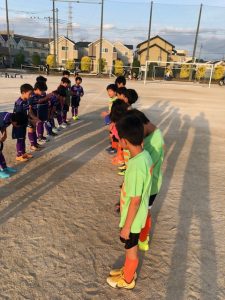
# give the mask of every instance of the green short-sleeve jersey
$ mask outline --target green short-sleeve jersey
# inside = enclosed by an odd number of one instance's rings
[[[152,181],[153,163],[151,158],[149,154],[145,149],[142,152],[129,160],[127,168],[125,175],[124,182],[121,191],[120,203],[121,215],[119,227],[121,228],[124,226],[126,219],[131,199],[131,197],[141,197],[140,205],[134,220],[131,227],[131,233],[140,233],[141,229],[145,226],[146,219],[148,211],[148,207],[151,188]]]
[[[161,132],[160,129],[156,129],[153,133],[147,136],[144,140],[144,148],[150,155],[152,159],[154,167],[153,172],[153,178],[152,182],[151,195],[159,194],[158,193],[162,184],[162,166],[164,158],[164,140]]]
[[[108,102],[109,100],[109,110],[111,113],[111,110],[113,103],[117,98],[118,97],[112,97],[114,98],[109,98]]]

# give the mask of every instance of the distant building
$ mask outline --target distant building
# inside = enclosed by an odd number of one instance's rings
[[[154,61],[167,61],[171,60],[171,57],[173,53],[175,46],[158,35],[150,39],[149,48],[149,60]],[[137,45],[137,52],[138,60],[140,61],[141,65],[145,65],[146,64],[148,48],[148,40],[145,41]]]
[[[128,66],[132,64],[133,62],[133,45],[125,45],[120,42],[115,42],[114,45],[116,52],[117,50],[117,55],[118,59],[122,60],[124,65],[124,66]]]
[[[2,58],[2,62],[3,62],[7,65],[9,62],[9,51],[8,49],[10,45],[10,51],[12,59],[12,63],[14,62],[16,55],[17,55],[22,52],[24,54],[25,58],[25,62],[29,64],[32,64],[32,57],[34,54],[38,54],[40,56],[41,64],[45,64],[45,61],[47,56],[49,52],[49,39],[45,38],[36,38],[28,36],[21,35],[15,34],[12,32],[10,32],[10,37],[8,40],[8,35],[4,32],[0,32],[0,57]]]
[[[186,50],[181,49],[178,49],[174,50],[174,52],[171,56],[171,60],[175,62],[185,62],[192,61],[192,57],[190,56],[188,56],[188,51]]]
[[[57,61],[58,65],[63,66],[65,66],[68,60],[73,61],[75,62],[78,58],[78,50],[76,49],[76,45],[74,41],[73,41],[67,37],[63,36],[60,36],[58,40],[57,42],[56,40],[56,49]],[[54,41],[51,41],[50,44],[50,54],[54,55]]]

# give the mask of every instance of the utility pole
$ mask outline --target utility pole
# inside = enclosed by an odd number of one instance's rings
[[[101,77],[101,75],[102,69],[101,71],[102,65],[102,46],[103,30],[103,22],[104,6],[104,0],[102,0],[101,5],[101,17],[100,32],[100,42],[99,57],[99,77]]]
[[[9,65],[11,69],[12,66],[11,52],[10,45],[11,47],[10,42],[10,36],[9,23],[8,8],[8,0],[5,0],[6,14],[7,29],[8,43],[8,49],[9,61]]]
[[[199,52],[198,63],[200,61],[201,57],[202,50],[203,48],[203,44],[201,43]]]
[[[69,4],[68,7],[68,32],[67,37],[71,39],[72,41],[73,39],[73,19],[72,8],[72,4],[71,2],[67,3]]]
[[[151,1],[150,12],[149,24],[148,37],[147,51],[146,60],[147,62],[149,59],[150,46],[151,30],[152,19],[153,5],[153,1]]]
[[[53,53],[54,57],[53,66],[56,67],[56,27],[55,12],[55,0],[53,0],[53,36],[54,46],[53,46],[54,48]]]
[[[196,32],[194,45],[192,57],[192,63],[195,63],[196,50],[197,46],[199,31],[201,19],[202,10],[203,4],[202,5],[201,3],[200,8],[199,14],[197,27]],[[191,82],[192,78],[192,72],[193,74],[192,65],[191,67],[189,79]]]
[[[59,12],[58,8],[56,8],[56,24],[57,24],[56,28],[56,32],[57,48],[57,65],[59,65],[59,16],[58,12]]]

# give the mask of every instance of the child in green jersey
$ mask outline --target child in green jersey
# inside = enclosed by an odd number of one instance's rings
[[[126,113],[129,115],[137,116],[141,121],[144,127],[144,148],[150,155],[152,159],[154,167],[153,172],[153,176],[152,183],[151,192],[149,200],[149,213],[146,221],[145,228],[141,232],[139,240],[139,249],[146,251],[150,248],[148,243],[149,239],[149,234],[151,227],[151,215],[150,210],[158,193],[159,193],[162,183],[162,166],[164,158],[164,140],[161,131],[153,124],[150,121],[145,115],[145,114],[135,109]]]
[[[108,284],[112,287],[130,289],[134,288],[137,275],[136,274],[136,270],[138,266],[138,242],[141,230],[145,225],[148,213],[148,209],[150,190],[151,192],[153,164],[151,158],[148,152],[142,148],[144,133],[143,125],[138,117],[134,116],[126,116],[116,123],[121,147],[130,151],[131,157],[128,164],[121,192],[120,204],[121,206],[120,212],[121,214],[119,228],[120,226],[120,239],[125,244],[126,256],[124,266],[120,269],[110,271],[110,275],[107,279]]]

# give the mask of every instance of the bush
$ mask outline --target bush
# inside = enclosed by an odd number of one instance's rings
[[[197,80],[201,80],[201,78],[203,78],[205,76],[206,72],[206,66],[199,66],[197,69],[196,75],[195,76]]]
[[[81,71],[88,72],[90,72],[91,68],[91,58],[87,56],[83,56],[85,57],[82,57],[81,62]]]
[[[41,58],[39,54],[35,53],[32,55],[32,61],[33,65],[37,66],[41,64]]]
[[[115,63],[114,68],[114,72],[116,76],[124,75],[123,74],[124,70],[123,67],[124,65],[122,61],[120,60],[116,60]]]
[[[190,65],[183,65],[181,66],[180,77],[181,79],[185,79],[189,78],[190,74]]]
[[[20,67],[22,65],[20,64],[24,64],[25,60],[25,57],[23,53],[24,52],[19,51],[21,52],[15,56],[15,58],[14,63],[16,67]]]
[[[53,67],[54,65],[54,55],[48,55],[46,59],[46,64],[50,66],[48,67]]]
[[[75,66],[75,64],[73,60],[68,60],[66,63],[66,69],[72,71],[70,70],[74,70]]]
[[[225,71],[225,67],[221,65],[217,66],[216,66],[214,70],[213,77],[214,80],[220,80],[224,75]]]

